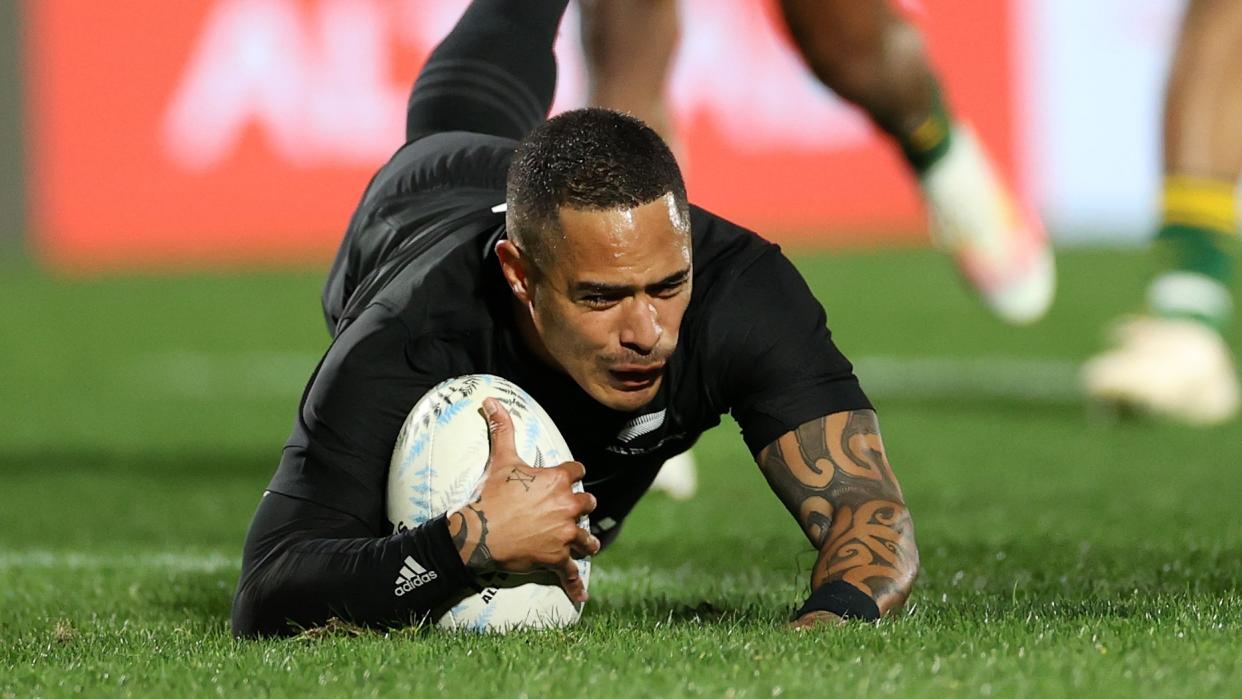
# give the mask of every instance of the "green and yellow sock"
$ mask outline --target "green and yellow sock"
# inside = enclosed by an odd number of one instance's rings
[[[903,154],[917,175],[921,177],[948,152],[952,139],[952,119],[944,103],[938,85],[932,85],[932,106],[928,115],[915,129],[905,134],[895,134]]]
[[[1167,176],[1164,183],[1161,226],[1156,238],[1162,272],[1153,280],[1148,290],[1148,305],[1159,316],[1189,318],[1201,321],[1219,330],[1227,324],[1232,314],[1230,287],[1232,275],[1232,259],[1228,248],[1238,234],[1238,212],[1234,181],[1182,176]]]

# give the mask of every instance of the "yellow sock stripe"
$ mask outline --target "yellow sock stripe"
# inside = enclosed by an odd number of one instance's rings
[[[934,114],[927,118],[910,134],[909,141],[912,146],[919,151],[926,152],[933,150],[947,137],[948,130],[945,121]]]
[[[1207,229],[1229,235],[1238,235],[1238,210],[1235,188],[1233,182],[1177,176],[1165,178],[1163,196],[1163,222],[1168,225],[1181,225]]]
[[[1232,237],[1239,235],[1235,226],[1230,220],[1215,217],[1197,216],[1192,213],[1182,212],[1172,212],[1166,211],[1163,220],[1163,225],[1170,226],[1182,226],[1207,230],[1218,235]]]

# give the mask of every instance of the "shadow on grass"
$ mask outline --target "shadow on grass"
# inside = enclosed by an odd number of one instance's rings
[[[646,599],[627,594],[623,599],[610,599],[606,597],[592,601],[591,615],[605,615],[657,621],[666,624],[697,624],[701,625],[730,624],[750,619],[762,613],[760,607],[754,603],[735,604],[719,599],[699,601],[695,603],[680,602],[661,597]]]

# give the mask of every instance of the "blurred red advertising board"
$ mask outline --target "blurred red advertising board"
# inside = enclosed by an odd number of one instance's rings
[[[400,143],[405,95],[424,56],[465,6],[460,0],[133,0],[115,4],[80,0],[26,0],[32,214],[38,248],[53,265],[66,269],[185,266],[323,260],[330,255],[369,176]],[[783,242],[813,244],[918,238],[922,223],[917,197],[895,153],[855,111],[833,98],[810,77],[788,45],[770,0],[683,0],[684,37],[669,89],[693,200]],[[1007,172],[1013,172],[1010,24],[1007,2],[928,0],[910,14],[924,29],[954,105],[975,123]],[[558,45],[562,78],[556,109],[582,105],[584,93],[575,17],[570,16]]]

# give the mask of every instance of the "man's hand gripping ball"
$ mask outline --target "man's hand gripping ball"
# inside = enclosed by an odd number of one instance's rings
[[[600,548],[600,541],[578,525],[578,519],[594,510],[597,500],[589,493],[572,491],[573,485],[585,476],[585,466],[573,460],[550,468],[534,468],[522,461],[515,447],[513,423],[507,411],[496,399],[487,398],[482,405],[489,432],[489,458],[474,501],[449,514],[449,529],[463,562],[476,574],[497,571],[515,573],[550,570],[557,574],[571,601],[584,602],[588,594],[574,559],[597,554]]]

